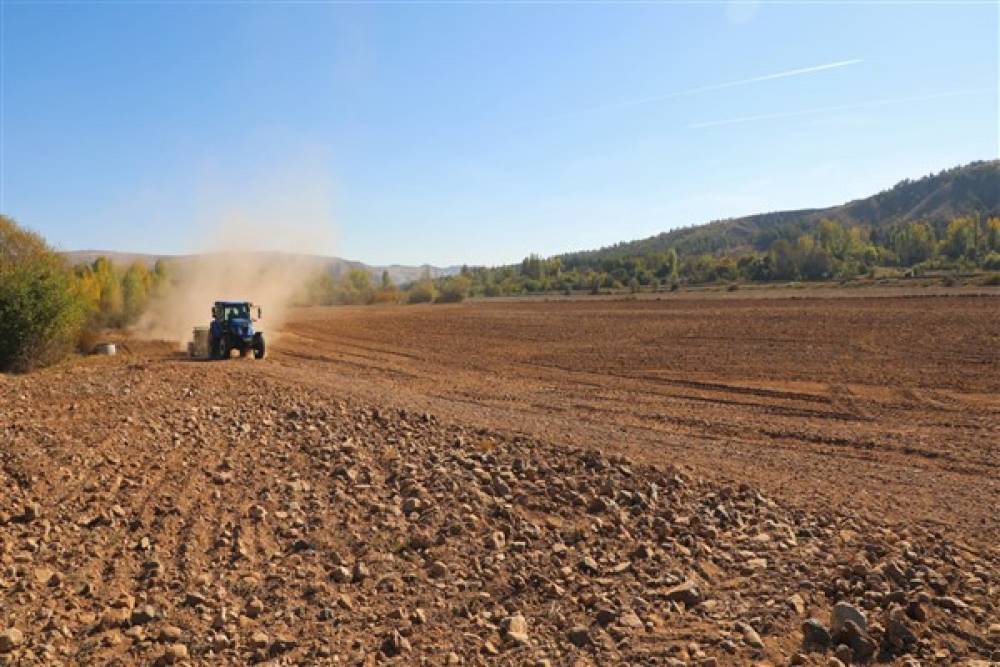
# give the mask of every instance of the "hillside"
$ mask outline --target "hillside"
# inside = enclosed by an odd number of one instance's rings
[[[352,269],[363,269],[369,271],[376,279],[380,277],[383,271],[388,271],[391,278],[396,284],[403,285],[417,280],[427,273],[433,278],[445,277],[457,273],[458,267],[438,267],[427,265],[413,266],[396,264],[385,266],[368,265],[361,262],[328,256],[280,253],[253,253],[280,256],[285,259],[291,257],[306,267],[314,267],[316,271],[324,271],[336,277]],[[99,257],[106,257],[117,265],[126,266],[138,261],[150,268],[159,260],[180,263],[193,259],[199,255],[163,255],[97,250],[80,250],[61,253],[73,264],[90,264]]]
[[[676,229],[643,239],[620,243],[597,250],[569,253],[559,256],[565,261],[589,261],[647,255],[673,248],[681,255],[709,252],[729,251],[753,247],[764,249],[773,238],[775,231],[787,226],[801,226],[808,230],[822,219],[831,219],[847,226],[860,226],[875,230],[888,228],[899,223],[925,221],[940,229],[956,217],[977,213],[986,216],[1000,214],[1000,160],[973,162],[915,180],[903,180],[895,186],[872,196],[833,207],[772,212],[714,221],[706,224]]]

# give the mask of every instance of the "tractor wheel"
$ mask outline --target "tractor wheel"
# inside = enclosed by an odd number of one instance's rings
[[[219,358],[218,349],[218,341],[213,337],[209,337],[208,344],[208,349],[207,351],[209,359],[214,360]]]
[[[221,359],[225,360],[230,358],[231,353],[231,349],[226,338],[222,337],[218,339],[217,338],[214,353],[216,359]]]
[[[254,359],[263,359],[266,353],[266,349],[263,335],[258,333],[254,335],[253,346]]]
[[[239,348],[239,354],[241,358],[245,358],[248,354],[250,350],[249,351],[249,347],[245,345],[241,345]]]

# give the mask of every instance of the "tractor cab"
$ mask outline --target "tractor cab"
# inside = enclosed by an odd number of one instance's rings
[[[248,302],[216,301],[213,307],[213,319],[219,322],[227,322],[234,319],[248,321],[254,321],[261,318],[261,308],[256,306],[256,318],[252,317],[252,313],[254,309],[254,305]]]

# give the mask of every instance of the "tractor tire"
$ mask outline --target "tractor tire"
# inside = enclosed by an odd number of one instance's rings
[[[231,354],[231,348],[225,336],[216,340],[214,352],[216,359],[226,360],[230,358]]]
[[[248,354],[250,352],[250,348],[245,345],[243,345],[239,347],[239,352],[240,358],[245,358]]]
[[[218,341],[213,337],[209,337],[208,342],[208,346],[207,355],[210,360],[214,360],[219,358],[218,351]]]
[[[266,354],[266,348],[264,338],[262,334],[258,333],[254,335],[253,346],[254,359],[263,359]]]

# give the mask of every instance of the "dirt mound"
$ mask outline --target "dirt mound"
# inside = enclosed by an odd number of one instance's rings
[[[0,384],[0,482],[8,491],[0,500],[0,609],[0,659],[13,664],[376,664],[620,664],[827,664],[833,654],[843,661],[947,662],[1000,659],[1000,554],[922,528],[900,530],[861,513],[807,511],[785,506],[749,485],[726,485],[702,479],[676,461],[653,467],[619,456],[465,426],[325,392],[275,377],[253,362],[195,363],[168,358],[121,358],[89,362]]]

